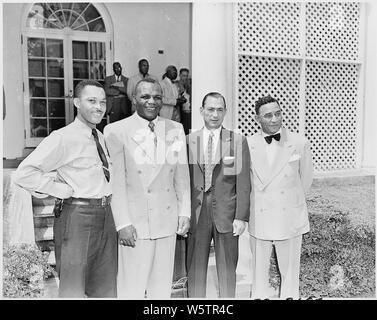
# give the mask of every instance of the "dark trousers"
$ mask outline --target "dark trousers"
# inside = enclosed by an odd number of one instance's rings
[[[191,126],[191,112],[183,112],[182,110],[181,115],[181,122],[184,128],[185,133],[187,136],[190,132]]]
[[[121,120],[131,115],[132,114],[131,109],[131,103],[128,98],[129,97],[114,97],[113,100],[113,104],[111,110],[109,114],[109,122],[112,123],[116,121]]]
[[[235,297],[236,281],[236,270],[238,259],[238,236],[233,236],[232,232],[226,233],[219,233],[217,230],[213,220],[213,215],[212,204],[213,198],[211,193],[204,193],[203,202],[199,218],[195,229],[188,237],[188,257],[187,261],[188,273],[188,296],[197,298],[202,297],[206,297],[206,288],[207,272],[210,249],[210,243],[213,238],[214,244],[216,265],[219,287],[219,296],[230,298]]]
[[[75,205],[65,203],[63,209],[59,218],[55,218],[54,223],[54,234],[56,266],[60,281],[59,288],[59,297],[96,297],[100,298],[109,297],[116,297],[117,255],[117,234],[110,206]]]

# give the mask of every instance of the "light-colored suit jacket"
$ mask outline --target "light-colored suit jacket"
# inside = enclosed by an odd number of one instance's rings
[[[305,199],[305,194],[308,190],[313,180],[313,171],[312,158],[309,144],[306,138],[282,128],[281,138],[278,144],[278,148],[274,162],[269,166],[266,153],[266,143],[261,131],[248,138],[248,142],[250,150],[251,164],[251,179],[252,183],[251,202],[251,214],[249,224],[249,233],[256,238],[266,240],[282,240],[291,238],[309,231],[309,224],[307,207]]]
[[[155,239],[172,235],[177,231],[178,221],[178,216],[185,216],[190,217],[190,186],[185,139],[185,135],[181,124],[170,120],[159,117],[155,129],[157,140],[157,160],[154,165],[150,161],[144,138],[146,128],[142,128],[139,116],[135,113],[129,117],[106,126],[104,131],[105,139],[113,165],[114,174],[111,180],[113,184],[113,196],[111,205],[117,230],[128,224],[134,224],[139,239]]]

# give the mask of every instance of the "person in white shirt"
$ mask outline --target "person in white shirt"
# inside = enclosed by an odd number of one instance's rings
[[[261,131],[248,138],[251,160],[251,175],[252,187],[249,229],[252,258],[252,297],[257,298],[270,298],[269,281],[269,272],[271,252],[275,248],[281,279],[280,298],[299,298],[299,276],[302,235],[310,230],[305,195],[313,181],[313,166],[309,143],[303,135],[289,131],[282,126],[282,110],[278,101],[269,95],[258,100],[255,105],[256,121],[261,125]]]
[[[132,100],[134,92],[136,85],[140,80],[145,79],[153,79],[157,81],[158,81],[157,77],[153,75],[149,74],[149,64],[148,60],[144,59],[140,59],[142,60],[139,60],[138,65],[139,72],[129,78],[127,88],[127,95],[130,101],[132,102]],[[136,112],[135,111],[133,103],[132,106],[132,113]]]
[[[53,132],[41,142],[35,150],[23,161],[15,172],[14,181],[18,185],[36,195],[46,194],[57,198],[55,207],[54,236],[56,266],[59,277],[59,297],[116,297],[117,251],[117,235],[110,205],[112,191],[111,180],[113,178],[111,164],[102,134],[96,128],[96,124],[100,123],[106,109],[106,99],[105,92],[101,84],[93,80],[83,80],[75,88],[74,104],[79,112],[73,122],[65,127]],[[56,173],[56,178],[51,177],[51,173]]]
[[[176,240],[177,235],[185,236],[188,230],[190,222],[190,185],[185,138],[182,124],[158,116],[163,97],[161,88],[158,82],[152,79],[143,79],[136,85],[133,98],[133,102],[136,112],[130,117],[106,126],[104,132],[105,137],[116,174],[113,183],[113,198],[111,204],[119,237],[118,297],[128,299],[142,299],[146,296],[153,299],[163,299],[170,298],[172,281]]]
[[[180,122],[180,111],[178,107],[188,100],[179,94],[178,87],[173,82],[177,77],[177,70],[175,66],[169,65],[166,69],[164,76],[163,74],[163,79],[160,83],[163,93],[162,107],[160,111],[160,116],[169,119]]]

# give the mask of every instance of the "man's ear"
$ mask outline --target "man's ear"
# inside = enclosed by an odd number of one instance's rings
[[[75,107],[79,109],[80,107],[80,99],[78,98],[74,98],[73,101]]]
[[[200,107],[200,113],[203,117],[203,111],[204,111],[203,107]]]
[[[258,114],[256,114],[255,117],[256,122],[260,123],[260,119]]]

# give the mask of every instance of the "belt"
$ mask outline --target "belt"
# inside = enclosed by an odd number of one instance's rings
[[[127,97],[125,95],[121,94],[113,97],[114,99],[118,98],[122,98]]]
[[[109,196],[105,196],[101,198],[73,198],[73,197],[66,199],[64,199],[65,204],[66,203],[78,205],[83,205],[102,206],[106,206],[110,205],[111,200],[112,196],[110,194]]]

